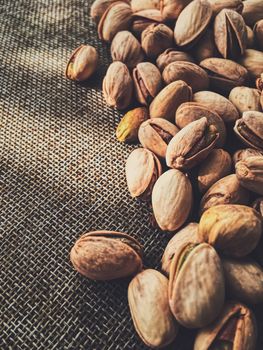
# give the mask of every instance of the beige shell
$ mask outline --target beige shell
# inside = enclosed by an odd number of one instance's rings
[[[70,259],[75,269],[84,276],[94,280],[110,280],[129,276],[134,274],[142,269],[142,252],[141,247],[138,241],[126,234],[120,232],[106,231],[95,231],[84,234],[76,241],[70,253]]]
[[[220,205],[212,207],[205,211],[200,220],[198,232],[198,236],[201,242],[206,242],[212,245],[219,251],[226,255],[234,257],[242,257],[248,255],[257,245],[260,239],[262,230],[262,224],[260,214],[252,208],[242,205],[230,205]]]
[[[229,100],[233,103],[241,115],[242,115],[243,112],[251,110],[252,111],[262,111],[261,105],[260,102],[260,92],[256,89],[243,86],[239,87],[236,87],[232,89],[229,96]]]
[[[160,9],[160,1],[158,0],[131,0],[131,2],[130,2],[133,13],[135,13],[139,11],[150,9]]]
[[[115,2],[120,1],[118,0],[95,0],[92,4],[90,12],[90,15],[95,22],[98,23],[100,19],[108,8],[110,6]],[[130,1],[128,0],[121,0],[128,3]]]
[[[259,20],[263,18],[263,4],[262,0],[247,0],[243,2],[244,6],[242,13],[242,15],[247,25],[252,25],[252,26]]]
[[[156,63],[161,72],[163,71],[166,66],[173,62],[182,61],[192,62],[194,61],[191,55],[188,53],[181,51],[177,51],[177,50],[173,48],[170,48],[166,50],[161,54],[159,55],[156,61]]]
[[[263,71],[263,52],[257,50],[251,49],[246,49],[244,55],[239,58],[238,63],[247,69],[247,70],[252,81],[254,82],[255,79],[258,78]]]
[[[163,230],[170,231],[174,231],[183,225],[187,219],[191,209],[193,200],[192,189],[191,183],[187,176],[178,170],[170,169],[160,176],[156,182],[152,192],[152,202],[153,212],[158,225]]]
[[[178,330],[178,325],[171,312],[169,307],[168,296],[168,279],[159,272],[152,269],[146,269],[134,277],[130,283],[128,289],[128,302],[135,329],[140,337],[146,345],[152,348],[161,348],[171,343],[176,337]]]
[[[249,157],[259,156],[263,156],[263,152],[260,151],[252,148],[247,148],[245,149],[237,150],[234,154],[232,158],[233,158],[233,161],[234,165],[238,162],[242,160],[246,160]]]
[[[192,244],[188,244],[183,247],[177,256],[174,256],[170,269],[169,284],[169,301],[171,310],[179,323],[185,327],[190,328],[198,328],[203,327],[209,324],[219,315],[224,303],[225,291],[223,271],[219,257],[213,247],[205,243],[201,243],[194,247],[192,251],[185,257],[184,253],[186,248]],[[181,266],[180,265],[181,259],[186,259]]]
[[[182,10],[192,1],[190,0],[160,0],[160,8],[163,18],[164,21],[177,19]]]
[[[162,18],[160,10],[154,9],[145,9],[147,10],[142,10],[137,12],[133,14],[132,19],[132,24],[131,28],[133,33],[139,38],[141,38],[141,33],[150,25],[156,23],[160,23],[162,22]]]
[[[214,16],[218,14],[221,10],[226,9],[231,9],[241,14],[243,9],[243,4],[242,0],[208,0],[210,4],[212,7],[213,14]]]
[[[263,156],[256,156],[252,157],[248,157],[247,159],[237,162],[235,167],[238,180],[241,184],[244,187],[249,190],[258,194],[263,195]]]

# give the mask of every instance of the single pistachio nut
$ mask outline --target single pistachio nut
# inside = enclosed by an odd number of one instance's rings
[[[204,105],[218,114],[222,119],[225,123],[230,124],[228,123],[233,123],[239,118],[239,114],[236,108],[228,99],[221,95],[217,93],[210,91],[199,91],[193,95],[193,101],[200,104]]]
[[[200,193],[204,193],[213,185],[219,180],[224,177],[231,173],[232,161],[231,157],[228,152],[222,149],[215,149],[211,151],[211,152],[205,160],[200,166],[198,170],[198,176],[197,180],[198,182],[198,186]]]
[[[128,31],[119,31],[115,36],[111,44],[111,55],[113,61],[120,61],[126,64],[128,68],[134,68],[136,65],[144,60],[144,54],[139,41],[135,38],[133,34]]]
[[[252,25],[252,27],[255,23],[263,18],[263,4],[262,0],[247,0],[243,2],[244,6],[242,13],[242,15],[247,25]]]
[[[192,100],[192,91],[191,87],[187,85],[184,81],[179,80],[171,83],[162,89],[152,102],[149,109],[151,118],[163,118],[168,120],[174,123],[175,114],[177,109],[182,103],[187,102]]]
[[[249,194],[248,190],[243,187],[238,180],[236,174],[232,174],[224,177],[219,180],[212,185],[207,191],[202,198],[200,204],[200,212],[201,214],[210,208],[220,205],[227,204],[239,204],[248,205],[249,199]]]
[[[257,198],[252,204],[252,207],[260,213],[263,218],[263,197],[259,197],[261,198]]]
[[[205,211],[200,220],[198,232],[198,236],[201,242],[206,242],[215,247],[215,249],[227,256],[239,258],[247,255],[253,251],[257,245],[260,239],[262,230],[262,222],[260,214],[252,208],[242,205],[224,204],[226,205],[220,205],[214,206]]]
[[[161,74],[158,69],[155,65],[149,62],[142,62],[138,64],[135,69],[134,67],[133,74],[133,78],[135,89],[136,96],[139,103],[146,106],[150,104],[154,98],[158,94],[162,87],[162,79]]]
[[[170,169],[159,177],[154,186],[152,193],[152,202],[153,212],[157,223],[162,231],[174,231],[179,228],[184,224],[188,217],[192,206],[193,198],[191,182],[185,174],[175,169]]]
[[[107,8],[100,20],[98,27],[98,34],[100,39],[105,41],[110,42],[119,31],[127,30],[131,24],[132,18],[132,11],[130,5],[124,1],[116,1],[111,5]]]
[[[242,186],[251,191],[258,194],[263,195],[263,157],[262,155],[260,156],[248,157],[248,158],[241,161],[237,162],[235,166],[236,172],[237,177]]]
[[[98,63],[98,54],[95,48],[89,45],[82,45],[76,49],[72,54],[67,64],[65,74],[68,79],[78,81],[83,81],[88,79],[95,71],[97,67]]]
[[[255,44],[255,35],[252,29],[248,26],[246,26],[247,32],[247,48],[249,49],[253,49],[253,48]]]
[[[92,5],[91,7],[90,14],[91,18],[97,23],[99,23],[99,21],[103,15],[104,13],[108,8],[110,6],[115,2],[120,0],[95,0]],[[124,1],[128,3],[129,1],[130,0],[125,1],[126,0],[122,0]]]
[[[132,19],[132,24],[131,28],[133,33],[139,38],[141,38],[142,33],[149,25],[154,24],[158,24],[162,22],[162,18],[160,10],[154,9],[145,9],[147,10],[142,10],[137,12],[133,14]]]
[[[216,143],[216,147],[220,147],[224,145],[226,138],[226,130],[225,125],[221,117],[214,111],[205,106],[205,105],[194,102],[185,102],[179,106],[176,112],[175,119],[175,123],[181,130],[187,125],[192,122],[202,118],[202,117],[206,117],[209,126],[214,125],[219,133],[219,137]]]
[[[133,82],[128,69],[124,63],[120,62],[114,62],[109,66],[103,81],[103,91],[104,97],[108,105],[112,107],[116,107],[118,109],[123,109],[127,108],[130,103],[132,98],[133,88]]]
[[[207,73],[201,68],[197,65],[191,62],[181,61],[176,61],[178,62],[173,62],[166,66],[162,74],[163,80],[167,85],[174,81],[181,80],[186,82],[192,88],[193,92],[199,91],[200,90],[204,90],[208,89],[209,85],[209,79]]]
[[[258,21],[257,21],[254,26],[253,31],[255,38],[256,44],[259,50],[263,51],[263,19],[262,19]]]
[[[230,350],[234,349],[239,350],[256,350],[257,330],[257,325],[255,317],[252,311],[244,305],[237,302],[227,302],[218,318],[210,325],[200,330],[197,334],[194,345],[194,350]]]
[[[200,62],[200,66],[207,71],[208,75],[210,79],[210,83],[211,89],[217,92],[229,95],[228,94],[233,88],[237,86],[241,86],[245,84],[248,78],[248,73],[247,69],[232,60],[220,58],[209,58]]]
[[[169,275],[170,267],[173,257],[178,254],[179,250],[187,243],[198,243],[198,239],[197,235],[198,229],[198,224],[196,223],[190,223],[184,227],[176,233],[168,243],[163,254],[162,259],[162,270],[168,277]]]
[[[210,4],[207,0],[193,0],[183,9],[179,15],[175,25],[174,34],[175,42],[178,47],[188,47],[194,44],[201,36],[206,30],[211,20],[212,16],[212,8]]]
[[[126,177],[128,188],[130,193],[133,198],[137,197],[144,200],[148,200],[151,196],[153,187],[155,183],[162,173],[162,168],[161,164],[159,160],[153,153],[146,149],[139,148],[132,151],[129,156],[126,162]]]
[[[176,20],[182,11],[191,1],[192,0],[161,0],[160,3],[160,8],[163,18],[164,21],[171,20]]]
[[[263,113],[256,111],[248,111],[244,112],[242,118],[238,119],[236,122],[234,129],[235,132],[242,142],[253,148],[263,151]]]
[[[230,9],[235,11],[238,13],[242,14],[243,6],[244,6],[242,0],[208,0],[212,7],[213,15],[216,16],[221,10],[226,9]]]
[[[228,294],[231,298],[239,300],[246,303],[253,304],[263,303],[263,269],[256,262],[251,259],[238,260],[227,258],[222,258],[222,264],[223,266],[226,285],[226,289]]]
[[[156,118],[152,119],[149,119],[142,123],[139,129],[138,136],[140,142],[144,148],[148,149],[154,153],[157,157],[165,158],[167,147],[168,144],[173,137],[179,130],[175,125],[168,121],[162,118]]]
[[[215,18],[214,23],[214,33],[215,43],[220,54],[225,58],[235,59],[243,55],[246,48],[247,40],[247,32],[246,25],[242,16],[234,10],[230,9],[222,9]]]
[[[134,326],[138,334],[144,343],[151,348],[161,348],[171,343],[175,338],[178,332],[178,325],[171,312],[169,307],[168,296],[168,279],[159,272],[152,269],[146,269],[134,277],[130,283],[128,289],[128,302]]]
[[[244,55],[239,58],[238,63],[247,69],[248,72],[251,80],[254,82],[254,80],[258,78],[263,71],[263,52],[262,52],[258,50],[250,49],[245,50],[245,51]]]
[[[246,111],[262,111],[261,105],[260,102],[260,92],[256,89],[243,86],[239,86],[232,89],[229,95],[229,99],[235,106],[241,115]]]
[[[173,33],[171,29],[167,26],[163,24],[152,24],[146,28],[142,33],[141,40],[141,44],[143,49],[148,57],[152,59],[156,59],[163,51],[173,46]]]
[[[70,252],[70,259],[75,269],[84,276],[94,280],[110,280],[129,276],[136,273],[142,269],[142,249],[138,241],[125,233],[110,231],[95,231],[84,234],[77,240]]]
[[[138,107],[126,113],[123,117],[118,125],[116,132],[116,136],[118,140],[118,141],[123,142],[132,143],[138,141],[138,131],[140,126],[143,122],[149,118],[149,114],[147,109],[144,107]]]
[[[213,247],[205,243],[186,243],[173,258],[170,268],[169,281],[169,302],[172,313],[180,324],[187,328],[200,328],[205,326],[212,322],[219,314],[224,304],[225,292],[225,286],[224,282],[223,269],[218,255]]]
[[[142,10],[153,9],[160,9],[160,4],[159,0],[131,0],[130,4],[131,4],[132,11],[135,13]]]
[[[187,170],[192,168],[198,164],[205,159],[214,147],[219,136],[219,133],[214,125],[208,125],[208,120],[204,117],[190,123],[178,132],[172,139],[169,143],[167,147],[166,158],[166,162],[169,167],[181,170]]]
[[[214,38],[214,34],[212,30],[208,29],[207,30],[198,41],[196,45],[195,44],[192,50],[193,50],[193,54],[197,62],[200,62],[207,58],[216,57],[218,56],[218,52],[216,48]]]
[[[263,152],[260,151],[252,148],[248,148],[244,149],[238,150],[233,154],[233,160],[234,166],[237,162],[245,160],[249,157],[259,156],[263,156]]]
[[[160,71],[162,72],[166,66],[173,62],[182,61],[192,62],[194,61],[190,54],[182,51],[177,51],[177,50],[173,48],[169,48],[159,55],[156,61],[156,63]]]

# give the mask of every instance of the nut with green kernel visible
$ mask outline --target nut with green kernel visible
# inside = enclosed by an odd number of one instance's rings
[[[250,157],[244,160],[237,162],[235,167],[238,180],[241,184],[242,186],[251,191],[258,194],[263,195],[263,156],[253,156],[255,157]]]
[[[233,160],[234,166],[237,162],[245,160],[249,157],[259,156],[263,156],[263,152],[260,151],[252,148],[248,148],[244,149],[238,150],[233,154]]]
[[[123,117],[118,125],[116,132],[116,136],[118,140],[118,141],[123,142],[132,143],[138,141],[138,131],[141,124],[149,118],[148,110],[144,107],[138,107],[126,113]]]
[[[156,63],[161,72],[163,71],[165,67],[169,65],[170,63],[180,61],[194,62],[194,60],[189,53],[184,52],[182,51],[178,51],[174,48],[168,48],[170,49],[166,49],[163,53],[159,55],[156,61]]]
[[[229,100],[233,103],[241,115],[242,115],[243,112],[251,110],[252,111],[260,111],[262,110],[260,102],[260,92],[256,89],[243,86],[239,86],[241,87],[236,87],[232,89],[229,96]]]
[[[97,67],[98,63],[98,54],[95,48],[89,45],[82,45],[76,49],[72,54],[68,62],[65,73],[66,77],[71,80],[80,81],[84,81],[88,79],[95,71]]]
[[[76,242],[70,252],[70,259],[75,269],[84,276],[94,280],[101,280],[103,281],[126,277],[134,274],[138,272],[142,269],[142,248],[138,241],[125,233],[104,230],[106,231],[96,231],[87,233],[81,236]]]

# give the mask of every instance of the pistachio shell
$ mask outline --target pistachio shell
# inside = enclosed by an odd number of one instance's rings
[[[262,0],[247,0],[243,2],[244,6],[242,13],[242,15],[247,25],[253,25],[259,20],[263,18],[263,4]]]
[[[193,62],[193,59],[190,54],[187,53],[182,51],[177,51],[177,50],[173,48],[170,48],[166,50],[161,54],[159,55],[156,61],[156,63],[161,72],[163,71],[165,67],[169,65],[170,63],[180,61],[184,61]]]
[[[251,49],[246,49],[244,55],[239,58],[238,63],[246,68],[252,81],[254,81],[263,71],[263,52],[257,50]]]
[[[263,153],[261,151],[251,148],[245,148],[247,149],[242,149],[235,152],[232,158],[233,158],[233,161],[234,165],[238,162],[244,160],[245,160],[249,157],[259,156],[263,156]]]
[[[110,6],[115,2],[120,1],[118,0],[95,0],[91,6],[90,15],[95,22],[98,23],[100,19],[108,8]],[[128,3],[129,1],[130,0],[124,1],[126,0],[121,0]]]
[[[140,38],[141,37],[141,33],[150,25],[156,23],[160,23],[162,22],[162,18],[161,13],[159,10],[155,9],[145,9],[147,10],[142,10],[137,12],[133,14],[132,19],[132,30],[135,35]]]
[[[160,7],[163,18],[164,21],[169,20],[173,20],[177,19],[182,10],[192,1],[190,0],[161,0],[160,3]]]
[[[133,12],[135,13],[139,11],[150,9],[158,9],[160,8],[160,4],[159,0],[131,0],[131,7]]]
[[[212,7],[213,15],[216,16],[221,10],[226,9],[231,9],[241,14],[244,6],[242,0],[208,0],[210,4]]]
[[[236,169],[236,174],[238,179],[242,186],[249,190],[258,194],[263,195],[263,156],[253,156],[255,157],[250,157],[244,160],[237,162],[235,167]]]
[[[242,115],[243,112],[251,110],[252,111],[262,111],[261,105],[260,102],[260,92],[256,89],[243,86],[239,86],[241,87],[236,87],[232,89],[229,96],[229,100],[233,103],[241,115]]]
[[[254,33],[256,44],[259,50],[263,51],[263,19],[257,21],[254,26],[252,34],[253,33]],[[250,48],[252,48],[251,46]]]

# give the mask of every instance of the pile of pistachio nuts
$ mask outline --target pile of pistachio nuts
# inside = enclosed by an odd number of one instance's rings
[[[128,288],[128,301],[135,329],[144,343],[151,348],[162,348],[174,341],[182,327],[196,330],[194,350],[257,350],[257,324],[251,307],[263,303],[263,112],[263,0],[124,0],[95,0],[91,9],[91,16],[98,25],[98,35],[101,40],[111,43],[112,61],[104,78],[102,88],[106,103],[113,108],[126,110],[117,128],[116,135],[119,142],[140,143],[140,147],[132,151],[126,162],[127,187],[132,197],[148,202],[153,214],[155,224],[161,231],[174,233],[163,254],[160,271],[143,268],[143,249],[138,241],[126,233],[103,230],[86,233],[77,240],[70,253],[71,262],[78,272],[92,280],[109,280],[126,277],[132,278]],[[82,45],[73,52],[66,69],[66,77],[77,82],[86,80],[96,71],[99,60],[96,49],[89,45]],[[193,222],[193,213],[198,222]]]

